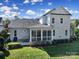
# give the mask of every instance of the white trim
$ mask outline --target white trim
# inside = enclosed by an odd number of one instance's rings
[[[43,30],[41,28],[41,41],[43,41]]]
[[[30,30],[30,42],[32,42],[32,38],[31,29]]]

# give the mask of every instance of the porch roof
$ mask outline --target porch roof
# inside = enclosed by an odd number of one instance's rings
[[[28,28],[32,29],[32,28],[36,29],[34,28],[38,29],[36,28],[47,29],[52,29],[52,27],[48,25],[38,24],[37,25],[29,26]]]

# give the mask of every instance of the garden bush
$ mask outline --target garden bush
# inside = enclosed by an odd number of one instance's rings
[[[29,39],[22,38],[22,39],[17,40],[20,42],[29,42]]]
[[[8,43],[8,49],[15,49],[22,48],[22,45],[18,42],[10,42],[12,43]]]

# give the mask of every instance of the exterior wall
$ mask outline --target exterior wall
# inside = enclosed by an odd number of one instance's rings
[[[42,16],[39,20],[40,24],[43,24],[43,18]]]
[[[39,20],[39,21],[41,24],[50,25],[50,14],[46,14],[48,15],[42,16]]]
[[[46,15],[47,17],[47,24],[51,26],[52,26],[53,29],[51,29],[52,31],[52,35],[53,35],[53,30],[55,30],[55,36],[51,36],[54,38],[52,39],[70,39],[70,15],[68,15],[54,15],[50,13]],[[67,10],[66,13],[64,10],[59,10],[58,13],[60,13],[60,11],[63,11],[62,14],[63,14],[64,11],[64,14],[66,14]],[[68,35],[66,37],[65,33],[65,29],[66,30],[68,31]],[[60,22],[60,18],[63,18],[63,23],[61,24]],[[55,18],[55,23],[52,23],[52,18]],[[42,24],[45,20],[42,19]]]
[[[9,29],[10,33],[10,38],[12,41],[14,37],[14,33],[15,29],[17,32],[17,36],[18,40],[24,38],[28,39],[30,34],[29,35],[29,30],[27,29],[22,28],[24,29],[21,28],[11,28],[13,29]]]
[[[69,39],[70,37],[70,16],[66,15],[51,15],[51,23],[50,24],[54,26],[53,27],[52,31],[55,30],[55,36],[53,36],[53,39]],[[55,20],[55,23],[54,24],[52,23],[52,19],[54,16]],[[60,18],[63,18],[63,23],[61,25],[60,21]],[[66,37],[65,33],[65,29],[66,30],[68,31],[68,35]]]

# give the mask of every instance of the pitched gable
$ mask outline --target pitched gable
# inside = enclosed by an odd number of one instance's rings
[[[55,8],[46,13],[41,16],[41,17],[51,13],[53,14],[64,15],[64,14],[67,15],[72,15],[63,7],[58,7],[60,8]]]
[[[60,8],[56,8],[56,9],[51,11],[50,13],[55,14],[61,14],[72,15],[63,7],[58,7]]]

